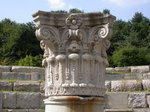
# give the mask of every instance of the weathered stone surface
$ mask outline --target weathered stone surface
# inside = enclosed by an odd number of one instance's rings
[[[115,71],[120,72],[131,72],[131,68],[129,67],[115,67]]]
[[[115,71],[115,68],[109,67],[110,68],[106,68],[106,73],[111,73]]]
[[[44,68],[37,67],[33,67],[23,66],[12,66],[12,72],[26,72],[24,73],[30,72],[28,73],[34,72],[38,72],[44,74]]]
[[[1,79],[12,79],[12,80],[17,78],[17,73],[13,72],[2,72]]]
[[[28,109],[35,109],[40,107],[40,94],[38,93],[17,93],[17,107],[16,105],[17,108]]]
[[[1,66],[0,64],[0,72],[11,72],[11,66]]]
[[[147,106],[146,97],[146,93],[130,93],[128,99],[128,107],[133,108],[146,108]]]
[[[131,66],[131,72],[134,73],[142,73],[150,71],[150,67],[148,66]]]
[[[45,110],[35,109],[0,109],[0,112],[45,112]]]
[[[33,109],[29,109],[29,112],[45,112],[45,110]]]
[[[119,80],[124,79],[124,75],[118,74],[120,75],[115,74],[117,75],[113,74],[106,74],[105,79],[106,80]]]
[[[150,107],[150,95],[149,93],[146,97],[147,102],[149,109]]]
[[[105,112],[133,112],[132,109],[105,109]]]
[[[106,102],[106,108],[109,109],[123,109],[128,107],[128,100],[127,102],[128,98],[128,93],[126,92],[122,92],[116,93],[110,92],[112,93],[107,93],[106,96],[107,101]]]
[[[41,80],[41,78],[40,75],[41,77],[40,73],[36,72],[32,72],[31,76],[31,80]]]
[[[142,89],[142,82],[139,80],[125,80],[126,91],[141,91]]]
[[[119,80],[117,81],[111,81],[111,91],[117,92],[118,91],[125,91],[126,88],[125,87],[124,81]]]
[[[9,108],[13,109],[16,108],[16,97],[17,99],[16,94],[15,92],[4,92],[3,95],[3,108]]]
[[[2,105],[3,95],[4,94],[0,93],[0,109],[2,109]],[[0,110],[0,112],[1,112],[1,111]]]
[[[114,91],[116,92],[119,91],[117,92],[122,91],[138,91],[142,89],[142,86],[141,81],[135,80],[119,80],[117,81],[111,81],[111,91]]]
[[[44,90],[45,82],[41,82],[40,85],[40,92],[43,93],[44,93]]]
[[[150,90],[150,80],[146,79],[148,80],[142,80],[143,89],[146,90]]]
[[[20,72],[18,73],[17,74],[17,75],[16,79],[21,80],[31,80],[31,73],[27,73]]]
[[[44,108],[45,106],[44,105],[44,101],[43,100],[45,99],[45,95],[44,94],[40,94],[40,108]]]
[[[40,83],[37,81],[18,81],[14,83],[14,91],[29,91],[36,92],[40,92]]]
[[[8,110],[4,109],[0,109],[0,112],[10,112]]]
[[[150,79],[150,72],[148,73],[144,73],[143,75],[143,79]]]
[[[13,87],[13,84],[11,82],[5,81],[0,81],[0,91],[12,91]]]
[[[29,110],[27,109],[7,109],[7,112],[29,112]]]
[[[105,81],[106,92],[107,91],[111,91],[111,82],[109,81]]]
[[[133,109],[133,112],[150,112],[150,109]]]
[[[124,79],[132,80],[137,79],[143,79],[143,75],[141,74],[125,74],[124,77]]]

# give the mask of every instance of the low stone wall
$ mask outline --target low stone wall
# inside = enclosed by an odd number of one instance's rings
[[[135,73],[143,73],[150,72],[150,66],[148,65],[144,65],[146,66],[135,66],[123,67],[119,67],[111,68],[113,67],[106,68],[106,72],[108,73],[117,72],[125,72],[130,73],[128,72]]]
[[[45,75],[45,71],[44,68],[37,67],[33,67],[17,66],[0,66],[0,79],[4,79],[17,80],[44,80]]]
[[[105,84],[106,90],[110,92],[110,91],[113,92],[122,92],[131,91],[129,92],[136,91],[150,91],[150,79],[145,79],[147,80],[123,80],[109,81],[105,81]]]
[[[12,66],[0,66],[0,99],[0,112],[44,112],[44,110],[40,110],[38,109],[44,108],[43,100],[44,98],[43,92],[44,93],[43,87],[44,89],[44,84],[43,80],[45,75],[44,68],[36,67],[13,66]],[[149,66],[139,66],[135,67],[131,66],[133,67],[126,67],[106,68],[106,73],[107,71],[105,84],[107,92],[106,93],[106,108],[105,112],[150,112],[150,70]],[[120,74],[116,74],[117,72],[119,73],[120,71]],[[3,91],[8,91],[6,92]]]
[[[107,101],[106,106],[107,109],[132,109],[147,108],[147,110],[150,106],[150,93],[145,93],[137,92],[133,93],[123,92],[109,92],[111,93],[107,93],[106,97]]]
[[[45,110],[37,109],[0,109],[0,112],[45,112]]]
[[[43,93],[44,91],[43,92],[44,86],[44,82],[34,81],[17,81],[13,82],[5,80],[1,80],[3,81],[0,81],[0,91],[19,91],[24,92],[22,91],[29,92],[39,92]]]
[[[105,77],[106,80],[123,80],[121,79],[127,80],[140,79],[150,79],[150,72],[148,73],[137,73],[131,74],[123,73],[125,74],[121,73],[123,74],[118,74],[112,73],[114,74],[109,74],[107,73]]]
[[[18,92],[0,92],[0,109],[37,109],[44,108],[43,97],[44,96],[39,93],[29,92],[31,93],[25,92],[26,93]]]

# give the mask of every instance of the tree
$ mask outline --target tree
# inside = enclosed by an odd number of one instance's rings
[[[133,47],[124,47],[126,48],[121,48],[120,50],[115,52],[112,57],[113,58],[113,62],[114,66],[130,66],[145,65],[150,64],[150,59],[146,56],[150,55],[150,53],[148,53],[145,49]]]
[[[15,62],[15,61],[25,57],[26,55],[30,55],[35,56],[41,53],[42,51],[39,46],[39,41],[36,39],[35,34],[35,27],[33,23],[22,24],[18,24],[15,22],[8,19],[4,19],[6,20],[1,21],[1,25],[0,27],[2,27],[1,31],[0,40],[1,45],[0,50],[0,61],[5,62],[2,60],[7,60],[5,64],[11,64]]]
[[[75,8],[73,8],[69,10],[69,13],[83,13],[85,11],[80,11],[82,10]]]
[[[111,41],[111,45],[108,51],[107,50],[108,55],[112,55],[113,53],[114,52],[119,49],[125,46],[124,45],[125,36],[129,35],[129,31],[130,27],[128,23],[129,22],[121,21],[123,20],[118,20],[114,22],[113,29],[113,33]]]
[[[110,14],[110,10],[108,9],[104,9],[103,12],[105,14]]]
[[[67,11],[63,10],[58,10],[56,11],[51,11],[49,12],[56,13],[67,13]]]

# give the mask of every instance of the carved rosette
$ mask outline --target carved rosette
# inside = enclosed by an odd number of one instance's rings
[[[34,15],[37,26],[36,35],[40,43],[41,47],[44,51],[44,58],[42,63],[46,70],[45,83],[45,96],[70,95],[96,96],[104,96],[105,90],[104,83],[105,79],[105,69],[108,64],[106,50],[110,47],[110,42],[109,40],[111,36],[112,30],[111,26],[115,18],[112,16],[107,17],[102,14],[100,15],[97,13],[95,18],[90,16],[87,14],[73,14],[59,15],[63,16],[63,20],[51,19],[56,16],[50,12],[48,17],[44,12],[39,12]],[[36,17],[43,14],[42,18],[37,19]],[[97,24],[93,24],[97,21]],[[46,21],[44,24],[43,21]],[[46,20],[42,20],[46,18]]]

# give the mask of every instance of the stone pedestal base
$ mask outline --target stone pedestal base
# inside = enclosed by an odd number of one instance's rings
[[[104,112],[104,98],[102,97],[90,97],[74,96],[52,96],[54,97],[50,97],[44,101],[45,103],[45,112]]]

